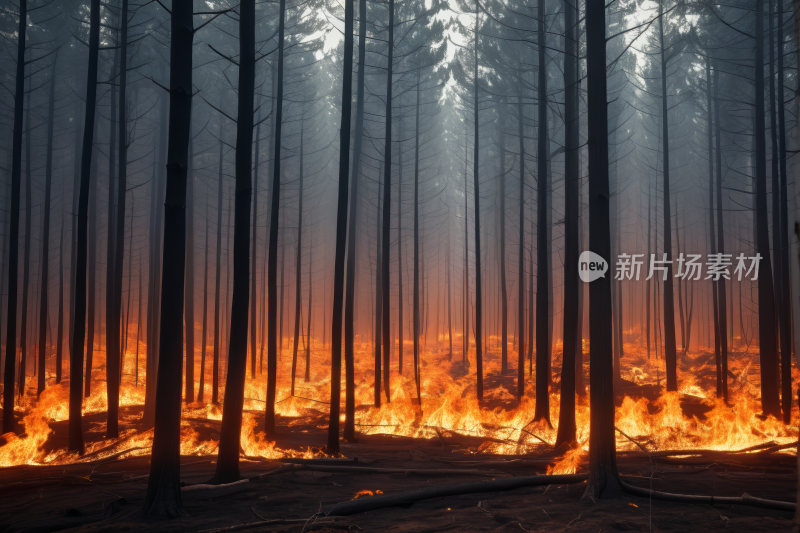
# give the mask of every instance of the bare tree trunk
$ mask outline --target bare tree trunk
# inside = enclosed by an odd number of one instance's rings
[[[209,248],[208,244],[209,230],[208,196],[206,193],[205,226],[204,266],[203,283],[203,309],[202,332],[202,339],[201,362],[200,374],[197,401],[202,402],[204,398],[205,377],[206,357],[207,328],[208,306],[208,254]]]
[[[258,281],[257,259],[258,255],[257,241],[258,233],[258,179],[261,121],[261,96],[259,92],[257,105],[258,111],[254,150],[255,158],[253,169],[253,194],[252,231],[250,275],[250,297],[249,301],[250,307],[250,378],[254,380],[256,373],[258,318],[257,310],[258,304],[258,293],[257,289]]]
[[[382,257],[383,252],[382,247],[383,230],[382,225],[382,203],[383,182],[381,179],[381,173],[379,168],[378,179],[378,196],[376,206],[376,263],[375,267],[376,273],[375,291],[374,344],[374,403],[375,407],[381,407],[382,351],[382,325],[384,318],[382,297],[384,288],[383,278]],[[311,309],[309,304],[309,316],[310,318]],[[390,318],[387,313],[386,319]]]
[[[274,151],[273,160],[272,192],[270,216],[270,228],[268,264],[268,349],[266,405],[265,420],[265,432],[268,438],[273,438],[275,433],[275,415],[274,410],[277,373],[277,342],[283,340],[276,338],[276,321],[278,312],[276,296],[278,239],[281,179],[281,165],[282,118],[284,70],[285,0],[280,0],[280,10],[277,77],[276,82],[275,115],[275,128],[273,140]],[[281,315],[282,317],[283,301],[281,297]]]
[[[85,104],[84,131],[81,158],[81,176],[78,209],[78,227],[74,310],[75,318],[73,325],[73,348],[70,364],[69,440],[68,449],[83,454],[84,448],[82,429],[82,372],[86,299],[87,241],[88,210],[91,166],[92,161],[94,125],[95,124],[100,17],[100,0],[91,0],[90,8],[89,53]],[[16,262],[12,261],[14,271]]]
[[[64,235],[65,231],[64,214],[64,203],[62,194],[62,209],[61,226],[59,248],[59,277],[58,300],[58,317],[56,341],[56,384],[61,383],[63,362],[63,345],[64,303],[64,263],[63,259],[64,249]],[[2,293],[2,289],[0,289],[0,296]]]
[[[672,257],[672,239],[670,201],[669,128],[667,88],[667,61],[664,45],[663,0],[659,4],[659,30],[661,82],[661,99],[663,178],[663,244],[667,262],[666,278],[664,282],[664,299],[665,356],[667,379],[667,391],[678,391],[675,328]]]
[[[32,130],[30,109],[31,103],[29,98],[26,110],[25,127],[26,166],[25,219],[25,232],[23,258],[23,279],[20,336],[20,365],[17,388],[17,392],[20,399],[24,398],[26,390],[26,382],[28,350],[28,307],[30,279],[30,258],[32,223],[32,191],[31,130]]]
[[[301,117],[300,148],[299,191],[298,222],[297,230],[298,234],[296,256],[295,311],[293,352],[291,378],[291,395],[294,396],[298,352],[300,337],[302,290],[301,278],[302,274],[302,243],[303,221],[303,204],[304,156],[304,149],[303,145],[304,139],[304,121]]]
[[[161,316],[162,259],[162,221],[164,214],[164,205],[166,189],[166,172],[168,127],[171,101],[168,92],[160,92],[160,127],[158,152],[153,179],[154,186],[152,192],[150,239],[147,333],[147,354],[145,386],[145,406],[142,421],[146,429],[154,426],[156,411],[155,399],[156,395],[156,379],[159,361],[159,343]]]
[[[218,166],[218,188],[217,221],[216,256],[215,283],[214,335],[214,346],[212,368],[212,404],[219,404],[218,389],[219,379],[221,319],[220,315],[222,254],[222,209],[224,193],[223,190],[223,165],[224,159],[222,135],[223,137],[223,127],[220,122],[220,132]]]
[[[566,32],[564,38],[565,55],[564,74],[565,100],[565,242],[564,269],[564,306],[561,393],[558,430],[556,446],[576,441],[575,396],[576,352],[579,348],[577,341],[577,331],[579,307],[579,290],[583,288],[578,269],[579,254],[580,194],[580,177],[579,160],[580,140],[578,74],[578,41],[576,37],[576,30],[578,18],[577,5],[565,0],[564,5]]]
[[[547,114],[545,34],[544,30],[545,4],[544,0],[538,0],[537,12],[539,16],[537,36],[538,50],[538,142],[537,159],[538,163],[537,188],[537,279],[536,302],[537,335],[536,340],[536,399],[534,420],[545,420],[550,426],[549,391],[549,356],[550,352],[549,333],[549,314],[550,306],[549,297],[550,271],[548,267],[547,210],[547,181],[548,165]]]
[[[792,347],[792,311],[791,280],[789,262],[790,251],[788,231],[789,218],[788,213],[787,167],[786,160],[787,147],[785,121],[784,94],[784,43],[783,26],[784,22],[783,7],[783,1],[779,0],[777,5],[778,19],[776,39],[778,43],[777,66],[778,72],[777,95],[777,112],[779,148],[778,154],[780,174],[780,228],[781,238],[780,242],[781,254],[780,271],[783,289],[780,294],[780,307],[782,311],[780,317],[781,389],[783,420],[785,424],[789,425],[791,417],[792,397],[791,359]]]
[[[194,402],[194,365],[195,361],[194,338],[195,329],[194,322],[194,291],[195,287],[194,268],[194,180],[193,153],[193,143],[190,139],[188,156],[187,189],[187,203],[186,222],[187,226],[186,237],[186,276],[184,292],[184,318],[186,351],[185,358],[185,385],[184,400],[187,404]]]
[[[310,381],[310,359],[311,339],[310,334],[311,330],[312,310],[312,283],[313,251],[313,241],[309,248],[309,263],[308,286],[308,293],[309,291],[308,302],[307,333],[306,338],[307,340],[305,348],[305,374],[304,379],[306,382]]]
[[[482,355],[483,351],[482,330],[483,326],[482,309],[483,296],[482,287],[480,229],[479,147],[479,80],[478,76],[479,20],[480,7],[476,0],[476,15],[474,39],[473,104],[474,137],[473,156],[473,167],[475,246],[475,262],[476,268],[475,283],[476,305],[475,328],[476,360],[477,400],[483,400],[483,366]]]
[[[46,386],[45,376],[46,346],[46,325],[49,315],[48,295],[49,281],[49,244],[52,177],[52,162],[55,94],[56,68],[58,52],[56,52],[50,80],[50,92],[48,108],[47,143],[47,155],[45,171],[45,194],[43,212],[42,235],[41,239],[42,249],[41,262],[40,309],[39,332],[38,346],[39,350],[37,394],[41,394]],[[51,344],[55,341],[51,337]]]
[[[112,310],[106,314],[111,319],[107,321],[107,359],[106,363],[108,406],[107,429],[107,438],[115,438],[119,436],[118,420],[121,365],[120,340],[123,268],[124,258],[124,230],[127,181],[127,51],[128,29],[128,0],[122,0],[120,16],[121,25],[119,43],[122,48],[119,79],[119,115],[118,119],[119,137],[118,187],[114,247],[114,259],[109,267],[113,266],[112,283],[108,284],[106,290],[111,292],[111,298],[107,297],[107,304]],[[187,329],[187,345],[191,354],[193,345]],[[110,352],[108,346],[112,347]]]
[[[392,341],[390,324],[391,308],[391,239],[390,235],[391,217],[392,130],[392,91],[393,69],[394,25],[394,0],[389,0],[389,15],[387,57],[387,91],[385,111],[385,132],[383,174],[383,182],[384,192],[383,203],[382,248],[381,252],[382,286],[382,326],[384,363],[383,368],[383,386],[387,403],[391,401],[390,379],[390,360]],[[400,331],[400,339],[402,339],[402,269],[400,261],[402,247],[401,242],[401,227],[400,223],[401,203],[398,199],[398,278],[399,283],[398,296]],[[402,340],[399,345],[400,361],[399,367],[402,374]],[[401,182],[398,180],[398,198],[401,196]]]
[[[156,416],[150,473],[144,507],[144,516],[166,515],[171,517],[185,515],[181,505],[180,486],[180,455],[181,375],[183,363],[183,298],[185,266],[186,222],[186,191],[192,96],[192,43],[194,33],[192,19],[192,1],[177,0],[172,3],[170,61],[169,143],[166,168],[167,174],[164,209],[163,278],[160,315],[158,377],[156,385],[156,404],[159,410]]]
[[[728,401],[727,373],[728,369],[728,346],[725,279],[721,276],[716,284],[716,295],[714,301],[717,307],[716,312],[715,347],[718,342],[720,351],[719,362],[719,384],[718,389],[724,399]],[[715,155],[717,191],[716,189],[717,211],[718,248],[715,252],[724,253],[724,234],[722,201],[721,138],[721,124],[719,106],[719,87],[718,70],[714,69],[714,75],[715,97],[714,101],[716,118],[716,146]]]
[[[334,274],[332,326],[331,387],[331,402],[327,446],[328,453],[339,453],[339,422],[341,387],[342,309],[344,290],[345,258],[347,231],[348,193],[348,174],[349,170],[352,99],[352,70],[354,10],[352,2],[346,2],[345,7],[343,80],[342,87],[339,153],[339,175],[336,236],[336,244]],[[389,28],[393,28],[394,0],[389,0],[390,21]],[[387,142],[387,149],[391,150],[391,144]]]
[[[519,93],[517,101],[517,113],[519,153],[518,157],[519,165],[519,220],[518,224],[519,232],[518,261],[518,327],[519,331],[517,371],[517,398],[521,399],[524,394],[525,382],[524,378],[525,330],[525,282],[524,278],[525,254],[525,231],[524,227],[525,217],[525,154],[524,131],[524,114],[522,98],[523,84],[521,63],[518,63],[517,76],[518,80],[517,89]],[[531,344],[533,339],[528,339]]]
[[[466,115],[464,118],[465,125],[464,146],[464,218],[464,230],[463,281],[462,300],[463,328],[462,339],[463,343],[462,354],[462,362],[469,366],[469,319],[470,315],[469,311],[470,307],[469,298],[469,271],[468,258],[469,254],[468,223],[468,143],[466,132]]]
[[[233,269],[233,293],[229,319],[230,323],[229,344],[225,394],[217,464],[211,483],[224,484],[238,480],[240,476],[239,466],[240,444],[247,360],[247,346],[250,276],[249,268],[250,238],[250,214],[252,195],[252,152],[255,79],[255,0],[243,0],[239,5],[240,13],[239,48],[237,133],[235,179],[234,257],[227,262],[229,271]],[[283,48],[283,22],[285,14],[285,0],[280,1],[280,25],[279,46]]]
[[[418,403],[421,407],[421,396],[419,371],[420,351],[419,347],[420,327],[420,265],[421,261],[419,247],[419,111],[420,93],[419,89],[420,79],[419,69],[417,71],[415,121],[415,144],[413,210],[413,255],[413,338],[414,372]]]
[[[756,4],[755,69],[755,122],[754,127],[756,162],[755,174],[756,190],[756,253],[761,255],[758,283],[759,340],[761,363],[761,376],[762,408],[765,415],[781,416],[779,393],[779,367],[776,339],[775,308],[775,298],[773,290],[773,274],[769,245],[766,180],[766,149],[764,112],[763,55],[763,0],[757,0]],[[724,289],[720,288],[720,308],[724,310]]]
[[[89,397],[91,393],[95,331],[96,323],[95,319],[97,302],[96,293],[97,247],[97,184],[98,150],[93,149],[91,157],[91,163],[88,205],[88,234],[89,238],[87,267],[88,285],[86,329],[86,354],[84,392],[84,397]],[[95,115],[94,131],[99,131],[99,114]]]
[[[498,105],[501,106],[498,113],[500,172],[500,207],[498,215],[499,229],[498,253],[499,265],[500,302],[500,318],[501,360],[501,374],[505,375],[508,371],[508,299],[506,281],[506,232],[505,215],[506,175],[505,160],[506,156],[504,127],[505,123],[505,101],[501,100]]]
[[[590,391],[591,427],[589,443],[589,477],[583,498],[589,500],[616,496],[621,489],[616,463],[612,366],[613,353],[611,313],[611,276],[606,276],[590,283],[590,337],[592,344],[590,355]],[[589,177],[589,238],[590,250],[607,261],[611,254],[609,220],[608,139],[606,60],[606,26],[605,5],[601,2],[588,2],[586,6],[587,82]]]

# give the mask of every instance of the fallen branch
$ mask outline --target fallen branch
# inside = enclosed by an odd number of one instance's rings
[[[512,490],[525,487],[555,484],[579,483],[585,481],[589,475],[583,474],[571,474],[567,475],[547,475],[507,478],[498,480],[436,486],[402,493],[365,498],[339,503],[326,516],[345,516],[390,507],[407,505],[420,501],[435,498],[468,494],[485,493]]]
[[[483,470],[445,469],[415,469],[393,468],[380,468],[349,466],[329,466],[304,464],[303,467],[310,470],[317,471],[335,473],[387,474],[400,474],[426,476],[470,475],[475,476],[494,476],[508,474],[500,471],[495,472]]]
[[[282,463],[297,464],[319,465],[336,466],[357,466],[365,464],[369,464],[369,462],[365,463],[360,461],[355,457],[352,459],[320,458],[282,458],[277,460]]]
[[[273,525],[296,524],[304,524],[313,519],[276,519],[274,520],[268,520],[236,525],[222,528],[214,529],[202,530],[197,533],[218,533],[238,531],[255,528],[263,527]],[[315,519],[314,523],[322,521],[327,522],[345,519],[342,517],[337,517],[320,517]]]
[[[245,479],[231,483],[219,485],[203,484],[190,485],[181,488],[181,496],[195,496],[205,498],[215,498],[229,495],[253,489],[253,484],[249,479]]]
[[[711,505],[716,504],[721,504],[742,505],[770,509],[795,512],[797,503],[764,499],[751,496],[745,493],[740,497],[730,497],[678,494],[662,492],[634,486],[624,481],[620,480],[621,485],[623,490],[630,494],[655,499],[684,503],[699,503]]]

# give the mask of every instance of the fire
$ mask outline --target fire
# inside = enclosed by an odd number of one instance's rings
[[[373,490],[362,490],[355,493],[352,499],[354,500],[359,498],[361,497],[378,495],[383,494],[383,491],[379,490],[371,491]]]
[[[356,430],[360,435],[387,434],[437,440],[459,454],[525,454],[552,450],[558,428],[561,355],[556,349],[552,359],[552,383],[550,397],[550,423],[531,421],[536,404],[535,385],[526,368],[526,386],[522,402],[516,400],[516,371],[503,376],[500,371],[500,339],[489,336],[484,364],[485,401],[477,401],[474,350],[472,346],[468,368],[455,353],[452,362],[442,347],[448,346],[446,335],[423,346],[420,362],[421,401],[417,396],[411,342],[405,343],[403,374],[397,367],[397,344],[394,348],[390,380],[391,403],[387,403],[382,390],[382,406],[375,408],[371,342],[356,343]],[[636,442],[650,450],[681,449],[736,450],[767,442],[782,444],[797,441],[800,413],[795,409],[789,427],[776,419],[760,417],[759,374],[751,368],[758,355],[750,353],[730,355],[729,367],[735,378],[729,379],[730,405],[715,397],[713,378],[713,353],[701,352],[682,355],[679,371],[680,392],[663,392],[649,398],[641,392],[623,397],[616,412],[617,450],[637,450]],[[146,455],[152,444],[152,431],[135,430],[136,415],[123,420],[120,439],[90,442],[83,457],[60,450],[47,451],[46,444],[53,431],[50,424],[68,419],[68,382],[48,387],[38,399],[30,388],[18,408],[23,414],[24,435],[2,435],[0,466],[27,464],[59,464],[101,459],[115,455]],[[306,382],[304,346],[299,347],[295,395],[291,396],[291,342],[285,342],[279,360],[275,411],[281,422],[291,428],[308,427],[327,428],[330,382],[329,350],[317,339],[311,339],[310,379]],[[257,429],[265,404],[266,376],[258,371],[255,378],[246,378],[241,444],[244,458],[277,460],[283,457],[318,457],[320,452],[311,448],[304,450],[282,449]],[[180,452],[185,455],[207,456],[217,454],[219,431],[201,433],[193,425],[192,418],[218,422],[222,417],[222,406],[206,401],[211,398],[211,357],[206,358],[204,401],[184,405]],[[639,343],[626,343],[622,377],[641,390],[659,391],[664,382],[665,370],[662,359],[648,358]],[[588,448],[590,413],[587,395],[576,395],[577,441],[547,473],[574,473],[582,467]],[[145,356],[139,357],[138,387],[132,375],[134,356],[129,349],[120,397],[120,407],[133,407],[135,414],[144,405]],[[96,353],[91,396],[84,401],[83,415],[103,413],[106,409],[104,353]],[[195,378],[200,377],[200,353],[195,354]],[[509,345],[509,361],[516,365],[517,352]],[[588,365],[589,342],[584,340],[584,362]],[[224,375],[220,376],[220,401],[224,400]],[[794,369],[794,391],[800,381],[800,372]],[[461,346],[461,338],[454,340],[454,346]]]

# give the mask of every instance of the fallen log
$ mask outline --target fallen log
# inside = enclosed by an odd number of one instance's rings
[[[770,509],[794,512],[796,509],[796,503],[758,498],[745,493],[740,497],[730,497],[678,494],[662,492],[634,486],[620,479],[622,488],[625,492],[633,495],[651,498],[666,501],[670,501],[682,503],[701,503],[710,505],[721,504],[742,505]]]
[[[487,476],[508,475],[506,472],[481,470],[449,469],[419,469],[397,468],[382,468],[347,466],[335,466],[313,465],[305,464],[301,466],[307,470],[335,473],[383,474],[400,474],[426,476],[441,476],[458,475]]]
[[[369,462],[361,462],[356,456],[352,459],[320,458],[282,458],[277,460],[282,463],[297,464],[322,465],[335,466],[359,466],[369,464]]]
[[[222,528],[202,530],[197,533],[216,533],[231,532],[263,527],[274,525],[305,524],[305,523],[330,522],[346,519],[345,517],[314,517],[307,519],[282,519],[268,520],[236,525]]]
[[[181,487],[181,493],[182,497],[192,496],[195,497],[208,498],[208,499],[226,496],[237,493],[253,489],[254,485],[248,478],[234,482],[220,485],[204,484],[198,484]]]
[[[326,516],[346,516],[378,509],[407,505],[420,501],[435,498],[471,494],[504,491],[533,486],[556,484],[579,483],[585,481],[589,476],[585,474],[571,474],[567,475],[547,475],[506,478],[500,480],[444,485],[395,494],[356,499],[337,504]]]

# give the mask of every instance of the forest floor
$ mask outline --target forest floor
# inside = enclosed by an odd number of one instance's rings
[[[319,518],[363,491],[373,491],[358,498],[380,498],[424,488],[544,474],[553,451],[522,457],[464,454],[468,437],[444,435],[432,440],[369,434],[355,443],[343,443],[341,450],[351,468],[330,465],[332,458],[304,464],[242,458],[241,475],[252,480],[238,485],[201,490],[186,490],[192,485],[206,483],[215,472],[215,456],[183,456],[181,461],[182,499],[187,516],[179,519],[144,520],[141,515],[149,470],[148,455],[75,464],[44,466],[23,465],[0,469],[0,530],[33,532],[66,531],[223,531],[379,531],[416,532],[458,531],[537,532],[579,532],[740,531],[750,533],[792,531],[792,513],[744,506],[674,503],[627,495],[586,503],[581,498],[586,483],[548,485],[434,498],[399,507],[388,507],[331,520]],[[797,483],[796,457],[787,450],[766,450],[747,454],[714,453],[703,455],[657,457],[638,452],[619,452],[619,472],[631,484],[667,492],[727,496],[748,495],[794,502]],[[276,441],[281,448],[298,450],[324,443],[326,430],[312,425],[288,427],[284,419]],[[66,422],[53,424],[50,441],[57,443],[66,438]],[[219,432],[219,422],[211,420],[194,428],[200,432]],[[246,524],[274,520],[284,522],[246,528]],[[87,440],[100,439],[103,435],[87,431]],[[134,420],[137,413],[130,412],[124,419]],[[354,457],[363,472],[351,466]],[[394,470],[374,472],[374,468]]]

